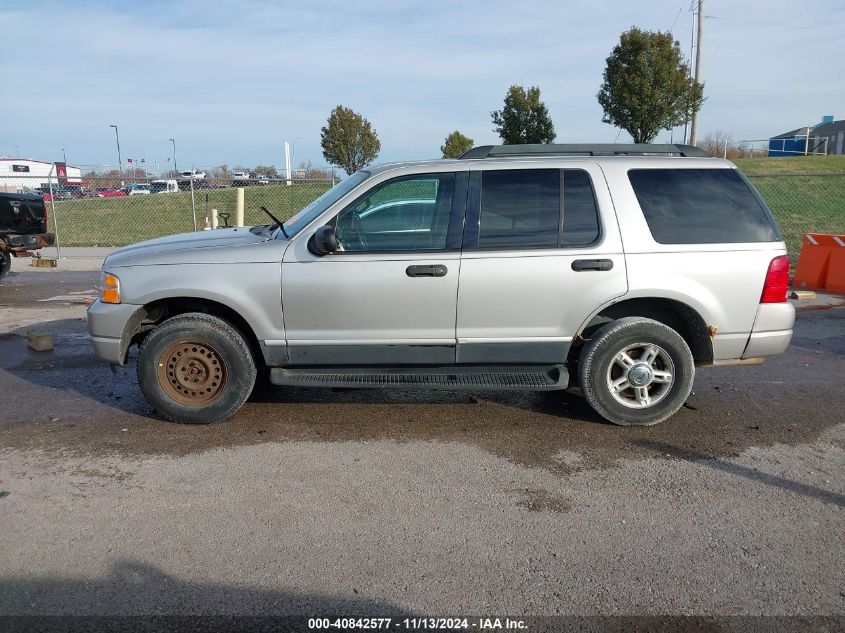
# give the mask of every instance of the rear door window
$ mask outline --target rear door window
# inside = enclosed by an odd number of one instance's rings
[[[563,223],[561,239],[561,245],[571,247],[588,245],[596,241],[599,237],[600,232],[596,199],[589,175],[583,170],[568,169],[564,170]]]
[[[487,170],[482,172],[478,248],[533,248],[576,247],[592,244],[598,239],[600,232],[597,204],[591,180],[587,172],[577,169],[530,169],[526,170]]]
[[[749,185],[735,169],[633,169],[628,172],[628,176],[655,242],[666,244],[736,243],[777,241],[781,239],[770,213]]]
[[[560,171],[555,169],[539,170],[487,170],[482,173],[481,192],[481,208],[479,232],[479,248],[531,247],[557,247],[560,228]]]

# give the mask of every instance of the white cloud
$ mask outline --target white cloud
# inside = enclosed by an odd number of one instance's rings
[[[602,122],[596,97],[605,60],[621,31],[632,25],[666,30],[683,7],[673,31],[687,49],[690,23],[685,1],[622,3],[513,1],[436,2],[382,1],[361,3],[191,2],[149,2],[122,9],[106,3],[81,9],[59,2],[20,4],[0,9],[0,34],[6,51],[0,66],[7,88],[0,92],[0,153],[8,153],[18,144],[23,152],[50,160],[62,146],[79,162],[102,163],[114,154],[110,123],[120,124],[123,154],[165,158],[169,153],[168,137],[178,137],[181,156],[199,164],[281,162],[281,141],[300,137],[297,157],[320,162],[319,130],[331,108],[341,102],[369,117],[381,135],[384,160],[436,155],[443,136],[457,127],[481,143],[496,141],[489,118],[511,84],[540,85],[562,141],[613,141],[618,131]],[[835,113],[845,94],[845,82],[835,65],[845,52],[840,32],[845,13],[837,1],[813,0],[797,11],[793,2],[755,0],[743,3],[709,0],[707,8],[703,69],[708,99],[702,112],[701,131],[726,130],[738,138],[767,136]]]

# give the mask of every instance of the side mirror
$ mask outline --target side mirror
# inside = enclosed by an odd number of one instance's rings
[[[326,225],[319,228],[310,239],[308,243],[309,251],[318,256],[323,256],[334,252],[338,250],[339,246],[334,226],[330,225]]]

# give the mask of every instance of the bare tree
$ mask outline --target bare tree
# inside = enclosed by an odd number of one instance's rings
[[[231,179],[231,171],[227,164],[222,164],[210,170],[209,177],[217,179]]]
[[[739,158],[741,153],[732,135],[726,132],[720,130],[716,130],[708,135],[698,143],[698,147],[703,150],[716,157]]]
[[[305,178],[309,180],[327,180],[331,179],[331,171],[325,168],[316,167],[310,160],[306,162],[303,161],[298,164],[297,170],[305,172]]]

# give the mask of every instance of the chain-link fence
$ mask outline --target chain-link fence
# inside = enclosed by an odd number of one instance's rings
[[[800,253],[803,234],[811,232],[841,234],[845,232],[845,173],[817,173],[758,175],[750,173],[746,175],[758,190],[775,217],[781,230],[788,249],[792,266],[796,264]]]
[[[116,178],[87,178],[78,183],[60,183],[53,179],[37,179],[30,182],[18,178],[0,179],[0,190],[43,195],[51,215],[51,230],[56,225],[59,246],[121,246],[160,236],[203,229],[210,225],[215,214],[220,226],[234,226],[237,218],[238,189],[243,188],[244,225],[265,224],[271,222],[260,209],[263,205],[278,218],[285,220],[331,187],[334,182],[327,180],[271,180],[255,184],[242,180],[202,179],[187,180],[155,179],[128,184]]]
[[[151,179],[129,185],[117,178],[88,178],[76,183],[60,183],[54,178],[16,178],[0,178],[0,191],[39,193],[44,196],[58,229],[60,246],[120,246],[159,236],[203,229],[216,208],[220,226],[235,224],[238,188],[244,188],[245,225],[268,223],[268,219],[259,208],[264,206],[281,219],[286,219],[335,184],[329,180],[293,180],[290,185],[283,180],[265,180],[262,184],[235,180],[211,179]],[[755,175],[750,173],[749,178],[757,188],[774,214],[782,231],[794,266],[797,261],[803,234],[807,232],[845,233],[845,173]]]

